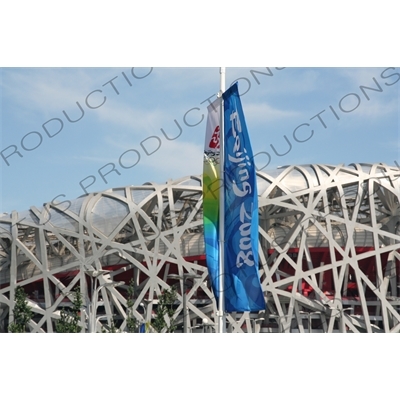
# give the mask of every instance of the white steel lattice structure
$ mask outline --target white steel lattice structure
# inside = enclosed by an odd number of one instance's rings
[[[133,281],[135,289],[133,315],[139,321],[150,321],[156,312],[160,292],[174,284],[179,285],[174,321],[182,331],[184,315],[190,332],[215,331],[216,305],[210,288],[204,253],[201,178],[196,176],[169,182],[163,185],[149,184],[125,187],[87,195],[70,202],[47,204],[41,209],[33,208],[21,213],[0,216],[0,331],[5,331],[11,319],[16,284],[23,286],[34,315],[28,326],[31,332],[53,332],[61,308],[70,305],[73,289],[79,286],[86,305],[81,315],[83,331],[97,331],[114,320],[121,332],[126,329],[127,307],[127,282]],[[260,275],[268,309],[255,315],[247,313],[227,315],[228,332],[396,332],[400,331],[399,260],[400,236],[399,169],[382,164],[351,164],[350,166],[312,165],[283,167],[269,172],[258,172],[260,253]],[[183,313],[182,296],[186,296],[187,310]],[[182,279],[184,274],[196,275],[195,279]]]

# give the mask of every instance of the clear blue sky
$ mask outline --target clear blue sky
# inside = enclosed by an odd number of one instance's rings
[[[162,183],[168,180],[202,172],[202,155],[208,99],[213,99],[219,88],[219,68],[126,68],[2,68],[0,77],[1,101],[1,150],[6,160],[1,156],[2,186],[0,212],[25,209],[51,201],[57,196],[59,200],[75,198],[85,193],[83,187],[89,192],[127,185],[139,185],[147,181]],[[382,162],[392,165],[399,162],[400,69],[387,67],[373,68],[301,68],[249,67],[245,68],[227,68],[227,86],[238,79],[242,103],[253,147],[257,168],[266,170],[289,164],[321,163]]]

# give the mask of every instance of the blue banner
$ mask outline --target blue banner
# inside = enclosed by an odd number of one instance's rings
[[[254,159],[238,91],[238,86],[236,82],[223,94],[224,106],[224,154],[225,218],[225,259],[224,272],[225,308],[227,312],[234,312],[257,311],[266,309],[258,271],[258,229],[259,225],[258,210],[258,197]]]

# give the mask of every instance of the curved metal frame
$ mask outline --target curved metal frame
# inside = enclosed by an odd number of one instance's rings
[[[98,331],[115,321],[119,330],[126,331],[128,282],[134,287],[132,314],[140,323],[149,322],[157,311],[158,296],[174,284],[180,286],[173,319],[180,332],[184,327],[190,331],[214,331],[216,318],[216,307],[210,287],[204,254],[201,185],[201,177],[186,177],[163,185],[149,184],[114,189],[88,195],[71,202],[44,205],[42,209],[32,208],[26,212],[0,216],[0,331],[12,320],[9,309],[13,307],[16,284],[25,287],[34,315],[28,326],[31,332],[53,332],[62,307],[70,304],[75,286],[80,287],[86,305],[80,317],[83,331]],[[258,172],[260,227],[260,275],[268,306],[266,311],[258,314],[231,314],[227,316],[228,332],[398,332],[400,328],[399,265],[400,169],[381,164],[353,164],[349,166],[312,165],[283,167],[268,173]],[[196,276],[188,286],[175,276]]]

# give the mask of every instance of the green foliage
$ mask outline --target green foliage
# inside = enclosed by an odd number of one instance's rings
[[[72,303],[72,309],[68,309],[62,308],[60,315],[60,320],[56,324],[56,333],[80,333],[82,329],[79,325],[80,319],[80,315],[83,304],[82,295],[81,297],[80,287],[76,287],[73,292],[74,296]]]
[[[8,331],[12,333],[26,333],[26,326],[29,321],[32,318],[33,314],[28,304],[27,299],[26,301],[27,296],[23,288],[18,285],[15,290],[15,303],[13,311],[13,315],[14,321],[8,326]]]
[[[167,333],[173,333],[176,329],[176,325],[172,322],[172,318],[175,312],[174,303],[177,297],[177,290],[175,286],[173,286],[169,289],[162,291],[161,295],[158,299],[159,301],[157,311],[157,315],[155,319],[152,324],[152,326],[156,332],[160,333],[165,329]],[[167,323],[167,316],[169,320],[169,323]]]
[[[131,280],[128,287],[127,306],[127,315],[126,328],[127,332],[132,333],[137,332],[139,327],[139,323],[137,320],[133,315],[134,295],[134,281],[132,278]]]
[[[111,320],[111,324],[109,328],[107,329],[103,326],[102,325],[101,332],[102,333],[121,333],[117,328],[115,325],[114,318]]]

